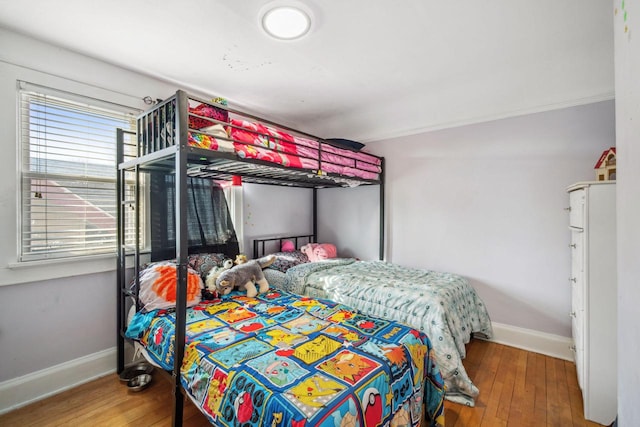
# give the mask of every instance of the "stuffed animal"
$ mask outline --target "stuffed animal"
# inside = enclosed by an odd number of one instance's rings
[[[291,252],[295,251],[295,248],[294,243],[290,240],[286,240],[282,242],[281,249],[282,252]]]
[[[337,251],[335,245],[327,243],[319,244],[314,243],[310,243],[300,248],[300,250],[308,257],[310,262],[320,261],[337,257]]]
[[[220,275],[224,271],[230,269],[234,264],[233,260],[228,258],[223,261],[223,266],[216,266],[211,269],[206,276],[205,285],[206,290],[213,294],[216,290],[216,280]]]
[[[263,273],[262,269],[271,265],[275,260],[275,256],[271,255],[255,260],[251,260],[244,263],[238,264],[228,270],[222,272],[216,281],[216,288],[221,295],[227,295],[236,287],[242,291],[246,291],[247,296],[252,298],[260,293],[264,293],[268,291],[269,285]],[[255,288],[258,283],[259,289]]]
[[[234,264],[237,265],[243,264],[247,262],[248,260],[246,255],[242,254],[238,254],[235,258]]]

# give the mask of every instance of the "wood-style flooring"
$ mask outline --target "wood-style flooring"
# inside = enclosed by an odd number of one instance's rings
[[[467,356],[463,363],[470,377],[480,391],[475,407],[471,408],[448,402],[445,403],[445,419],[447,427],[499,427],[503,426],[526,427],[554,426],[561,427],[595,427],[601,425],[584,419],[581,392],[578,385],[575,363],[481,340],[472,340],[467,347]]]
[[[589,427],[600,425],[584,420],[581,394],[578,385],[574,363],[481,340],[473,340],[467,347],[467,358],[463,361],[469,375],[481,391],[475,407],[471,408],[449,402],[445,402],[446,427],[554,426],[562,427],[571,426]],[[172,411],[171,384],[163,377],[156,375],[150,388],[138,393],[132,393],[120,382],[116,374],[112,374],[0,416],[0,426],[9,427],[46,426],[170,426]],[[187,399],[183,423],[184,427],[209,426],[207,420]]]

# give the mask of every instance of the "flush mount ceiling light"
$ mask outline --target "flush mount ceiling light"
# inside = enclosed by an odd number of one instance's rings
[[[277,3],[267,7],[261,15],[261,24],[266,33],[272,37],[281,40],[294,40],[302,37],[309,32],[311,25],[310,13],[295,5]]]

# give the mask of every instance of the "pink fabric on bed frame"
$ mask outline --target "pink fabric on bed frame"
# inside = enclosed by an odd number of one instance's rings
[[[320,169],[325,172],[373,180],[378,179],[381,170],[379,158],[364,153],[347,150],[306,138],[292,135],[278,129],[258,123],[231,118],[229,122],[231,126],[229,127],[230,139],[238,156],[242,158],[252,158],[290,167],[316,170]],[[195,135],[190,134],[189,144],[214,150],[222,150],[225,144],[220,144],[213,136],[201,134]]]

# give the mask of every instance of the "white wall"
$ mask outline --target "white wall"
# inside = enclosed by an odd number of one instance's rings
[[[62,278],[39,282],[0,287],[0,324],[2,328],[0,339],[1,381],[16,377],[116,346],[116,272],[109,272],[66,278]]]
[[[378,259],[379,211],[378,196],[379,186],[365,186],[358,188],[343,189],[327,188],[318,190],[318,242],[337,243],[338,255],[342,257],[357,257],[363,259]],[[253,248],[252,244],[253,238],[310,234],[313,230],[312,190],[306,189],[248,184],[243,184],[244,209],[244,252],[251,256]],[[346,221],[336,221],[336,216],[350,219]]]
[[[318,242],[323,243],[336,243],[339,257],[353,257],[368,260],[377,260],[379,256],[379,229],[380,225],[379,218],[379,186],[363,186],[356,188],[333,188],[320,190],[318,194]]]
[[[290,235],[300,235],[311,234],[313,230],[312,189],[282,187],[252,184],[243,184],[244,237],[244,251],[247,255],[252,256],[254,238]]]
[[[0,162],[0,239],[0,347],[0,382],[18,377],[115,346],[116,340],[116,315],[115,256],[80,262],[34,263],[27,267],[17,267],[17,159],[16,112],[17,100],[16,81],[21,80],[111,101],[138,108],[145,108],[141,98],[146,95],[161,98],[171,94],[175,89],[163,83],[42,43],[0,29],[0,143],[2,147]]]
[[[454,272],[467,277],[485,301],[494,322],[570,337],[569,238],[566,213],[563,209],[568,206],[567,186],[577,181],[594,179],[593,167],[602,151],[614,144],[614,111],[613,100],[589,105],[501,120],[368,144],[368,149],[386,158],[386,185],[388,248],[387,260],[405,265]],[[327,221],[342,223],[342,227],[350,228],[366,220],[367,227],[359,238],[363,243],[356,250],[377,258],[377,251],[371,252],[370,232],[377,238],[377,229],[371,223],[368,212],[340,216],[336,208],[336,218]],[[339,246],[348,245],[341,235],[334,235]],[[336,197],[334,206],[342,208],[343,202]],[[363,198],[355,204],[372,203]],[[375,196],[372,211],[377,213]]]
[[[638,360],[640,353],[640,329],[638,325],[638,304],[640,300],[640,113],[640,42],[637,37],[640,31],[640,5],[636,2],[624,2],[626,10],[621,10],[621,2],[613,1],[613,8],[619,11],[614,17],[616,107],[616,123],[618,178],[617,186],[618,268],[618,405],[620,427],[640,426],[640,371]]]

